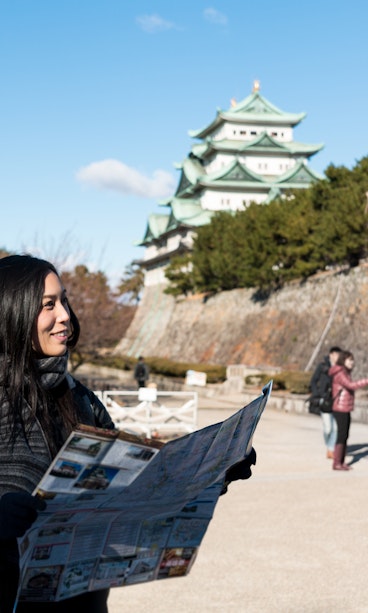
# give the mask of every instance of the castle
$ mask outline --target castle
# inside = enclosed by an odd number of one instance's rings
[[[167,284],[164,272],[172,257],[186,252],[191,249],[196,228],[209,222],[216,211],[232,211],[244,209],[252,202],[267,204],[272,200],[285,194],[291,189],[302,189],[323,178],[308,166],[308,159],[322,149],[324,144],[308,144],[294,141],[293,130],[305,117],[305,113],[290,113],[282,111],[260,94],[259,82],[255,80],[252,93],[239,103],[232,99],[229,110],[218,109],[214,120],[203,128],[189,132],[190,136],[198,140],[192,147],[190,153],[178,167],[180,176],[175,194],[167,200],[158,204],[169,209],[164,214],[150,214],[143,239],[136,244],[145,248],[144,258],[138,262],[145,272],[145,287]]]

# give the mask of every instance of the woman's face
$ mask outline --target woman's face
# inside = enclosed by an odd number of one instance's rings
[[[345,366],[348,370],[352,370],[354,366],[354,358],[352,357],[348,357],[347,359],[346,357],[345,363],[344,361]]]
[[[41,309],[37,319],[32,338],[33,348],[38,355],[45,356],[61,356],[67,351],[67,341],[71,331],[70,326],[70,314],[65,291],[58,276],[54,272],[50,272],[46,277]]]

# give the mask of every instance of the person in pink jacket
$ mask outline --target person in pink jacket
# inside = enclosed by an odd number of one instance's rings
[[[332,406],[333,414],[337,424],[337,438],[334,450],[333,467],[334,470],[349,470],[352,468],[345,463],[346,446],[350,428],[351,414],[354,408],[354,396],[355,390],[368,386],[368,378],[353,381],[351,375],[354,365],[354,358],[352,353],[348,351],[342,351],[339,356],[336,364],[329,369],[329,373],[332,378],[332,394],[333,404]]]

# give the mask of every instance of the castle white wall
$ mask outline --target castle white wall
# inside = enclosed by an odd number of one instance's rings
[[[255,155],[239,154],[238,158],[241,163],[253,172],[262,176],[263,177],[276,177],[282,175],[295,166],[296,160],[290,156],[285,156],[273,157],[262,155]],[[210,174],[218,172],[227,167],[231,164],[234,158],[234,155],[227,153],[219,153],[205,166],[206,174]]]
[[[276,140],[285,143],[293,141],[293,128],[285,126],[270,127],[260,123],[255,125],[250,126],[245,124],[229,123],[231,122],[223,124],[213,132],[210,136],[215,140],[222,140],[224,139],[249,141],[254,140],[256,137],[265,132],[271,136]]]
[[[150,269],[145,272],[144,285],[147,287],[156,285],[161,284],[167,284],[168,282],[165,276],[165,268],[162,263],[158,266]]]
[[[171,235],[166,239],[159,243],[149,245],[145,250],[144,261],[148,261],[153,260],[158,257],[164,257],[157,262],[151,264],[145,273],[145,286],[148,286],[165,283],[167,284],[167,280],[164,274],[165,267],[169,262],[170,255],[178,250],[179,246],[185,246],[190,249],[193,245],[194,231],[189,229],[185,232]]]
[[[241,210],[248,207],[252,201],[260,204],[266,199],[268,194],[266,190],[261,193],[247,192],[238,193],[223,191],[206,190],[201,199],[202,208],[213,211],[230,210],[232,211]]]

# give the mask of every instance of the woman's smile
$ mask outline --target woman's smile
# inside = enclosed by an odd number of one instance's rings
[[[33,336],[33,346],[37,354],[43,356],[61,356],[67,351],[67,343],[70,333],[70,313],[65,290],[59,278],[54,272],[50,272],[45,279],[45,286],[41,309],[36,324]]]

